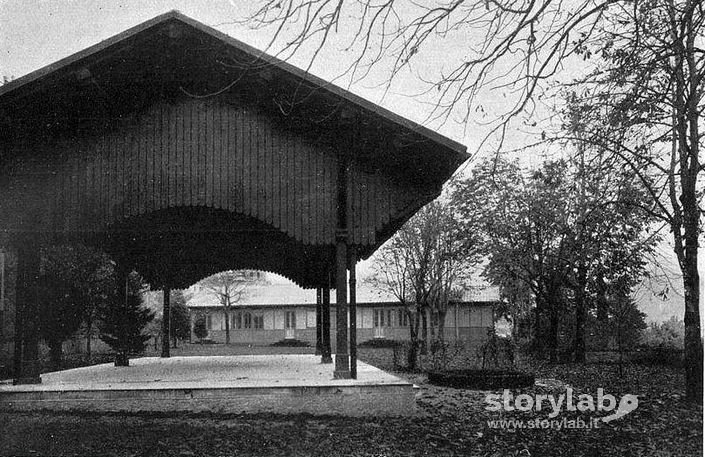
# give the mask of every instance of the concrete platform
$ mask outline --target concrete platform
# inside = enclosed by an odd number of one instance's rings
[[[320,415],[383,416],[413,415],[415,411],[415,388],[411,383],[362,362],[358,362],[358,380],[333,380],[333,364],[321,365],[319,355],[252,355],[242,356],[139,358],[130,360],[130,367],[115,367],[112,363],[42,374],[42,384],[13,386],[10,382],[0,383],[0,411],[19,410],[150,412],[281,413],[307,413]]]

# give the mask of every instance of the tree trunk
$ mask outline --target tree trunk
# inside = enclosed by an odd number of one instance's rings
[[[694,243],[686,246],[685,266],[683,278],[684,284],[685,305],[684,322],[685,326],[684,345],[684,357],[686,392],[686,399],[700,403],[703,397],[703,342],[701,336],[699,301],[700,286],[699,281],[699,273],[697,267],[697,234]],[[686,243],[688,243],[688,233],[686,232]]]
[[[548,325],[547,300],[542,295],[536,295],[536,302],[534,332],[533,339],[534,337],[534,345],[539,352],[543,353],[547,351],[549,346],[548,339],[549,332],[548,329]]]
[[[225,323],[226,339],[225,343],[226,345],[230,345],[230,331],[229,306],[226,306],[224,314]]]
[[[585,292],[586,288],[587,270],[583,264],[578,267],[578,273],[577,282],[575,290],[575,302],[576,306],[575,323],[574,356],[575,363],[585,363],[586,357],[585,330],[585,326],[587,315],[586,296]]]
[[[428,339],[428,320],[426,308],[420,309],[421,321],[422,325],[421,328],[421,332],[420,351],[423,356],[427,354],[428,347],[427,343]]]
[[[90,312],[86,320],[86,326],[87,330],[86,335],[86,356],[89,361],[92,355],[92,348],[91,346],[92,342],[92,338],[93,316]]]
[[[558,362],[558,338],[559,318],[557,310],[555,305],[551,307],[550,314],[550,323],[549,346],[549,360],[552,364]]]
[[[439,310],[438,313],[438,338],[439,342],[444,343],[445,339],[444,335],[445,329],[445,319],[447,312],[447,310]]]
[[[417,368],[418,356],[417,358],[418,348],[418,340],[420,316],[417,308],[417,313],[412,313],[411,311],[405,310],[409,319],[410,341],[410,346],[407,355],[407,366],[410,371],[415,371]]]

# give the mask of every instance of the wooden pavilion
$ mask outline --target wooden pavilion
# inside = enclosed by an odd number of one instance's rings
[[[37,312],[37,284],[41,245],[76,242],[97,246],[112,255],[122,280],[134,268],[156,289],[183,288],[216,272],[233,269],[257,269],[282,274],[303,287],[317,289],[322,361],[330,362],[329,321],[330,289],[336,289],[337,323],[334,377],[355,377],[355,263],[368,257],[420,208],[439,195],[443,184],[466,158],[465,147],[177,12],[168,12],[87,49],[0,87],[0,244],[18,254],[15,329],[15,383],[39,383]],[[168,299],[164,315],[168,330]]]

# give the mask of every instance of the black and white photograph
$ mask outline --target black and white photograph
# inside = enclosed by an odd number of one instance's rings
[[[693,0],[0,0],[0,456],[212,457],[231,456],[703,457],[703,336],[705,165],[698,152],[705,142],[705,3]]]

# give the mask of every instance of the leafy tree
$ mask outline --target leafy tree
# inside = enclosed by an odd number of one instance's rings
[[[230,270],[213,275],[200,281],[198,285],[217,299],[222,306],[224,315],[226,335],[226,344],[230,344],[230,315],[233,305],[239,302],[246,295],[248,287],[254,283],[253,277],[257,276],[248,270]]]
[[[500,159],[485,161],[479,164],[471,178],[458,184],[454,192],[453,199],[467,227],[466,233],[480,233],[482,237],[483,254],[489,259],[484,274],[493,283],[504,289],[515,288],[518,280],[532,292],[536,306],[534,343],[541,353],[548,353],[551,360],[557,360],[558,340],[558,326],[560,313],[565,309],[564,290],[568,271],[567,254],[569,239],[566,227],[569,202],[566,198],[568,187],[564,179],[564,168],[560,163],[548,164],[527,177],[517,163]]]
[[[540,169],[523,174],[516,163],[491,159],[480,164],[471,178],[457,187],[455,199],[467,224],[484,234],[483,247],[489,261],[485,273],[492,282],[500,286],[504,296],[515,295],[513,302],[519,315],[526,313],[526,292],[530,291],[536,303],[536,348],[544,351],[547,347],[550,359],[557,360],[559,324],[562,316],[574,309],[575,326],[573,352],[577,362],[585,361],[585,327],[588,311],[607,293],[604,284],[619,280],[633,286],[643,273],[645,255],[653,248],[653,238],[645,234],[650,220],[636,203],[642,195],[636,191],[631,178],[597,172],[586,173],[587,166],[576,167],[574,163],[563,161],[545,162]],[[589,165],[597,168],[598,160]]]
[[[208,335],[207,324],[205,315],[198,315],[194,323],[193,331],[195,336],[199,339],[200,343]]]
[[[375,288],[392,293],[405,308],[409,324],[411,345],[407,360],[409,368],[415,369],[417,365],[417,354],[419,349],[425,349],[428,328],[427,313],[431,315],[430,329],[433,341],[442,343],[445,318],[449,302],[463,285],[463,281],[469,274],[469,268],[476,259],[478,245],[463,232],[451,207],[446,203],[437,200],[427,205],[406,223],[380,250],[375,256],[373,266],[375,272],[368,280]],[[420,342],[419,329],[422,333]]]
[[[145,288],[142,278],[133,271],[128,277],[126,288],[117,287],[118,292],[114,294],[111,301],[100,309],[100,339],[110,346],[116,353],[116,366],[125,366],[129,364],[128,356],[142,353],[146,348],[150,335],[143,333],[144,329],[154,318],[154,313],[150,310],[143,306],[142,294]]]
[[[62,343],[72,337],[78,330],[83,322],[87,320],[87,326],[92,326],[92,319],[96,306],[105,303],[112,291],[114,278],[112,264],[105,254],[81,245],[53,246],[43,251],[40,279],[40,296],[39,327],[41,336],[49,345],[51,365],[56,369],[60,368],[62,363]]]

